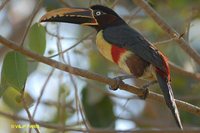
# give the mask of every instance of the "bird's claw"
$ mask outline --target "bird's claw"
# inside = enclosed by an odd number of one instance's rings
[[[119,77],[115,77],[117,78],[112,78],[115,80],[115,84],[114,84],[110,86],[109,87],[110,90],[115,90],[113,91],[117,90],[122,82],[122,79]]]
[[[143,89],[143,93],[142,93],[140,97],[139,95],[140,98],[145,100],[147,97],[149,93],[149,91],[148,87],[157,83],[157,81],[155,80],[153,81],[152,81],[148,83],[141,87],[142,91]]]
[[[131,78],[134,78],[134,76],[130,75],[125,75],[123,76],[119,76],[114,78],[112,78],[116,81],[114,85],[109,86],[110,89],[113,90],[117,90],[119,87],[121,83],[122,85],[123,81],[123,80]]]
[[[140,98],[144,100],[146,99],[149,93],[149,89],[147,87],[143,87],[141,88],[143,92],[141,93],[143,94],[139,95],[139,99]]]

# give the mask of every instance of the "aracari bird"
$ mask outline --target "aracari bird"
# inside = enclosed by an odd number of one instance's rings
[[[165,101],[167,105],[171,111],[177,123],[178,127],[182,129],[182,126],[178,110],[175,101],[170,83],[170,72],[167,58],[146,39],[137,31],[131,27],[115,12],[111,9],[107,7],[99,5],[95,5],[88,8],[64,8],[58,9],[48,12],[41,18],[40,22],[61,22],[77,24],[83,25],[90,26],[96,29],[97,33],[96,38],[96,42],[98,49],[103,56],[114,63],[115,63],[126,72],[133,75],[134,77],[148,79],[148,80],[157,78],[157,80],[164,95]]]

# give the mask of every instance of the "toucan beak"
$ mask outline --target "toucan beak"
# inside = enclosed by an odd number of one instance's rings
[[[54,10],[51,11],[46,13],[40,20],[40,22],[63,22],[77,24],[92,26],[93,25],[98,25],[97,21],[94,16],[93,14],[93,10],[89,8],[63,8]]]

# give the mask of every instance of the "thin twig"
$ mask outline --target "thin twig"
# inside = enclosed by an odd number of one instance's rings
[[[153,43],[151,44],[156,45],[160,45],[168,43],[175,40],[177,38],[171,38],[166,40],[165,40]]]
[[[46,87],[55,69],[52,69],[47,78],[43,86],[42,87],[41,91],[36,103],[33,113],[32,117],[34,118],[35,115],[37,111],[38,106],[44,93]]]
[[[37,3],[35,8],[29,19],[29,21],[27,25],[27,27],[23,35],[22,40],[20,46],[23,47],[24,43],[25,40],[29,30],[31,27],[31,23],[32,25],[33,20],[38,12],[40,8],[43,1],[44,0],[39,0],[38,3]]]
[[[137,8],[134,12],[132,16],[131,14],[131,16],[127,21],[128,24],[130,24],[130,23],[136,16],[141,10],[141,8]]]
[[[78,89],[72,74],[70,73],[69,72],[70,80],[71,80],[75,90],[75,95],[77,103],[77,107],[79,108],[82,119],[85,126],[87,130],[88,132],[90,128],[86,120],[85,121],[84,113],[85,115],[84,110],[80,101],[78,94]],[[69,56],[67,56],[67,57],[69,64],[70,65],[71,65]],[[73,72],[73,69],[72,70]]]
[[[115,0],[111,6],[110,8],[112,8],[112,9],[118,4],[119,0]]]
[[[40,101],[41,104],[44,104],[48,106],[52,106],[59,107],[59,106],[66,109],[67,107],[67,110],[71,112],[75,112],[77,110],[73,107],[72,106],[71,102],[67,103],[61,103],[60,101],[56,102],[55,101],[51,101],[47,100],[49,101]],[[35,100],[35,102],[36,102],[36,101]]]
[[[73,87],[74,86],[75,93],[76,109],[78,110],[79,108],[81,116],[84,124],[87,130],[89,131],[89,128],[87,123],[84,117],[83,112],[83,111],[80,100],[79,99],[78,93],[78,89],[74,79],[71,73],[69,73],[70,79],[72,83]],[[59,37],[60,35],[59,30],[60,32],[59,27],[58,25],[57,27],[57,36],[58,34],[57,43],[58,51],[63,51],[62,48],[61,42]],[[64,55],[62,52],[60,55],[59,54],[61,60],[62,60],[66,65],[68,60],[68,64],[71,65],[70,59],[68,55],[67,56],[67,61],[65,60]],[[77,111],[78,120],[79,122],[79,118],[78,111]],[[73,70],[74,69],[70,70],[73,71]]]
[[[94,34],[94,32],[90,32],[90,33],[81,39],[73,45],[70,47],[60,52],[58,52],[58,53],[48,57],[48,58],[52,58],[65,53],[66,52],[67,52],[75,47],[80,44],[83,40],[87,39],[90,35]]]
[[[22,95],[22,102],[25,110],[28,116],[29,120],[31,124],[36,124],[33,119],[30,112],[29,112],[26,102],[24,98],[24,92]],[[41,133],[40,132],[38,128],[34,128],[34,129],[37,133]],[[29,130],[29,133],[32,131],[30,130]]]
[[[196,80],[199,80],[200,82],[200,73],[195,73],[186,71],[182,69],[182,68],[171,62],[169,62],[169,64],[172,70],[173,70],[177,73],[182,75],[190,77]]]
[[[123,114],[125,110],[131,114],[132,116],[133,114],[133,112],[128,108],[126,108],[127,105],[130,100],[128,99],[126,99],[124,104],[115,103],[117,104],[117,105],[121,107],[122,110],[115,116],[119,117]]]
[[[0,6],[0,11],[1,11],[10,0],[5,0]]]
[[[37,60],[37,61],[53,67],[66,72],[70,72],[72,74],[83,77],[103,83],[107,84],[111,86],[115,85],[116,81],[111,78],[105,77],[98,74],[87,71],[79,68],[70,66],[54,60],[48,58],[30,51],[24,48],[18,46],[13,42],[8,40],[1,36],[0,37],[0,43],[5,46],[9,48],[19,52],[24,55],[30,57],[35,60]],[[200,108],[196,106],[186,102],[178,100],[176,100],[176,101],[178,108],[186,111],[196,115],[200,116]],[[133,93],[139,96],[144,95],[144,91],[138,88],[139,87],[131,86],[122,82],[119,86],[120,89],[125,90],[131,93]],[[155,100],[156,101],[164,104],[165,103],[162,95],[155,93],[150,91],[149,96],[148,94],[147,99]],[[72,70],[74,71],[71,71]]]
[[[60,34],[60,28],[59,24],[56,24],[56,29],[57,37],[57,41],[56,46],[57,44],[57,49],[58,53],[63,51],[62,48]],[[65,111],[65,108],[61,108],[59,104],[57,111],[58,109],[58,113],[59,119],[61,122],[63,126],[64,128],[65,126],[65,118],[63,118],[64,116],[63,115]],[[60,104],[61,101],[62,104],[65,103],[65,98],[62,97],[62,94],[59,93],[59,95],[58,100]],[[65,62],[64,58],[64,54],[62,53],[60,54],[59,55],[59,59],[64,62]],[[63,129],[62,133],[66,132],[64,130]]]
[[[50,78],[52,75],[55,69],[52,69],[52,70],[47,78],[47,79],[44,84],[41,90],[40,95],[36,103],[33,113],[32,117],[33,119],[35,115],[39,104],[43,95],[47,84],[50,79]],[[31,132],[32,128],[31,129],[30,127],[29,132]]]
[[[101,129],[90,129],[90,133],[117,133],[115,132],[124,133],[156,133],[198,133],[200,132],[200,128],[185,128],[184,131],[175,129],[173,128],[162,129],[158,129],[160,130],[156,129],[157,130],[153,129],[149,128],[145,130],[117,130]],[[35,123],[42,127],[48,128],[49,129],[53,129],[59,131],[63,131],[61,130],[67,131],[71,131],[84,133],[88,131],[87,130],[78,128],[71,128],[71,126],[65,126],[64,129],[62,125],[46,123],[47,122],[35,121]],[[31,121],[27,119],[22,117],[7,113],[0,111],[0,115],[7,118],[19,121],[25,121],[29,122]]]
[[[47,26],[45,26],[45,30],[47,34],[53,37],[59,38],[57,37],[59,36],[55,34],[50,32],[49,30],[48,32]],[[69,39],[76,40],[80,38],[76,37],[68,37],[60,36],[58,37],[62,40],[63,39],[67,39],[68,40]]]
[[[178,98],[182,100],[191,101],[199,101],[200,99],[199,95],[191,95],[187,96],[179,96]]]
[[[65,131],[71,131],[82,132],[86,132],[86,130],[77,128],[71,128],[71,125],[66,126],[64,127],[61,125],[55,124],[51,124],[47,122],[35,121],[34,121],[36,125],[38,125],[42,127],[49,128],[47,129],[52,129],[60,131],[64,130]],[[7,113],[0,111],[0,115],[1,115],[7,118],[19,121],[22,121],[31,122],[30,120],[22,117]]]
[[[148,14],[151,18],[153,18],[156,23],[172,38],[178,38],[176,39],[175,40],[180,47],[192,58],[200,65],[200,56],[195,50],[190,47],[191,46],[187,44],[189,43],[185,41],[183,37],[180,37],[181,35],[175,31],[172,27],[168,25],[154,9],[144,0],[133,0],[135,3],[137,5],[145,11],[147,15]]]
[[[92,4],[92,0],[89,0],[89,6],[93,5]]]
[[[63,0],[57,0],[65,6],[65,7],[69,7],[70,5],[66,2]]]

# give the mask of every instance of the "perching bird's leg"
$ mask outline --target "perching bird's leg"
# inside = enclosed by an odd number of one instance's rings
[[[147,88],[159,82],[156,81],[158,80],[154,80],[152,81],[151,81],[145,84],[141,87],[142,89]]]
[[[143,91],[141,95],[138,95],[139,98],[145,100],[147,97],[149,93],[149,89],[147,88],[142,88]]]
[[[154,81],[149,82],[141,87],[142,91],[143,89],[143,93],[140,97],[139,95],[140,98],[145,100],[147,97],[149,93],[149,91],[148,87],[157,83],[157,80],[152,80]]]
[[[109,89],[113,90],[117,90],[119,87],[119,86],[123,81],[123,80],[131,78],[134,78],[134,76],[130,75],[123,75],[125,76],[120,76],[113,78],[116,82],[114,85],[110,86],[109,85]]]

